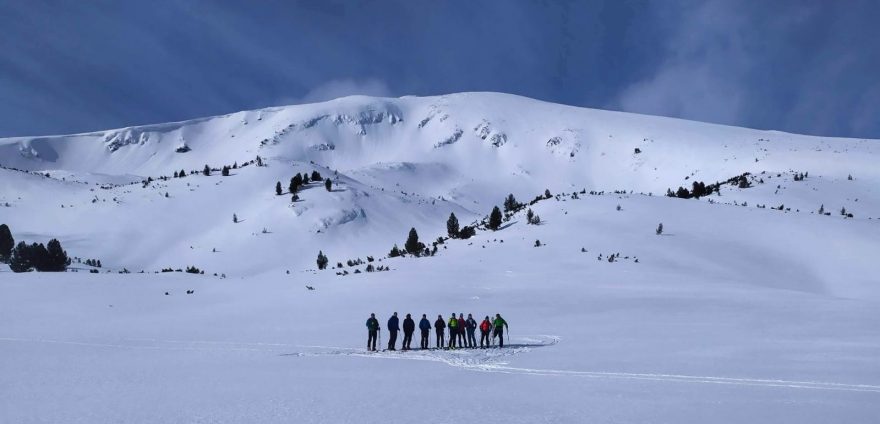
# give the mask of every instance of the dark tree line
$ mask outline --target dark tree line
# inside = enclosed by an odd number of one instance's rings
[[[42,243],[33,243],[29,245],[23,241],[18,243],[11,252],[9,259],[9,264],[12,271],[17,273],[24,272],[28,272],[34,270],[42,272],[58,272],[65,271],[70,262],[70,260],[57,239],[51,239],[45,247]]]

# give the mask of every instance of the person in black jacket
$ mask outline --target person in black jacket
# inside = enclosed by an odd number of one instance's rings
[[[376,351],[376,342],[379,329],[379,321],[375,318],[375,314],[371,313],[370,317],[366,322],[366,326],[368,329],[368,342],[367,347],[368,351]]]
[[[430,321],[426,318],[426,314],[423,314],[421,321],[420,319],[419,327],[421,331],[421,340],[420,345],[421,349],[428,349],[429,338],[429,334],[431,326]]]
[[[467,318],[465,327],[467,334],[467,346],[470,348],[476,348],[475,331],[477,327],[477,323],[470,313]]]
[[[397,312],[394,312],[392,317],[387,321],[387,326],[389,333],[389,339],[388,346],[387,350],[391,351],[395,351],[396,340],[398,331],[400,330],[399,325],[399,320],[397,316]]]
[[[406,317],[403,322],[403,330],[404,334],[402,350],[411,350],[411,346],[412,336],[415,329],[415,324],[410,314],[406,314]]]
[[[444,348],[444,334],[446,326],[445,322],[441,315],[438,315],[438,317],[434,324],[436,332],[436,348]]]

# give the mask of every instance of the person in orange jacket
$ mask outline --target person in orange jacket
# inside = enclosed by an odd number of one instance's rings
[[[479,327],[481,332],[480,347],[481,349],[486,348],[491,346],[490,338],[490,332],[492,328],[492,323],[487,315],[481,323]]]

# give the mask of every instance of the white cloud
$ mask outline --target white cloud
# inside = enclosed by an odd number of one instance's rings
[[[363,95],[381,97],[388,97],[392,95],[391,91],[385,83],[379,80],[373,79],[362,80],[348,79],[336,79],[322,84],[312,89],[302,97],[282,99],[282,104],[297,104],[321,102],[351,95]]]

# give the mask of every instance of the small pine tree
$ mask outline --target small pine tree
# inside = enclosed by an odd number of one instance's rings
[[[280,196],[282,193],[282,187],[280,181],[278,182],[276,182],[275,191],[277,193],[275,194]]]
[[[303,182],[302,175],[298,173],[293,178],[291,182],[292,186],[297,190],[303,185]]]
[[[542,245],[540,241],[541,240],[536,240],[534,246],[535,247],[541,247]]]
[[[317,259],[317,265],[319,270],[325,270],[329,262],[329,260],[326,255],[324,255],[322,251],[319,251],[319,253]]]
[[[552,196],[551,191],[550,193],[549,189],[546,189],[544,193],[544,197],[547,199],[551,198]]]
[[[823,203],[820,207],[819,211],[817,212],[821,215],[824,215],[824,205]]]
[[[0,224],[0,262],[6,262],[9,260],[15,245],[14,239],[9,228],[6,224]]]
[[[616,207],[617,212],[618,211],[621,211],[622,209],[622,207],[618,204]]]
[[[309,174],[303,173],[303,184],[305,185],[309,184],[310,180],[310,179],[308,175]]]
[[[314,181],[322,181],[323,179],[319,172],[317,171],[313,171],[311,175],[311,180]]]
[[[258,167],[262,167],[263,166],[263,162],[262,158],[258,155],[257,157],[256,155],[256,164]]]
[[[656,231],[656,235],[661,235],[663,232],[663,225],[664,224],[660,223],[657,228]]]
[[[532,224],[532,221],[535,215],[533,211],[529,208],[527,211],[526,218],[527,216],[527,222],[528,224]]]
[[[459,238],[462,239],[468,239],[474,236],[475,234],[475,228],[471,226],[463,226],[459,232]]]
[[[847,213],[845,207],[843,207],[840,212],[841,215],[845,216]]]
[[[68,264],[68,256],[61,246],[60,242],[56,239],[51,239],[47,245],[46,271],[57,272],[65,271]]]
[[[51,268],[48,261],[49,255],[47,248],[41,243],[32,243],[29,249],[31,262],[34,268],[40,272],[47,271]]]
[[[179,177],[179,173],[176,171],[174,171],[173,178],[177,178]]]
[[[520,204],[515,198],[513,194],[509,194],[505,199],[503,204],[505,212],[513,212],[517,210]]]
[[[388,257],[396,257],[401,256],[401,253],[397,245],[395,244],[389,253]]]
[[[447,221],[447,230],[449,238],[458,238],[460,230],[458,220],[454,213],[451,213]]]
[[[204,176],[210,176],[211,172],[211,168],[206,164],[202,172]]]
[[[222,169],[221,174],[222,176],[227,177],[230,175],[230,170],[229,166],[224,166]]]
[[[495,231],[501,226],[502,220],[502,214],[499,208],[495,206],[490,214],[488,226],[491,230]]]
[[[330,178],[327,178],[325,181],[325,188],[328,192],[332,191],[332,182]]]
[[[238,223],[239,221],[236,214],[233,214],[233,221],[234,223]]]
[[[423,243],[419,242],[419,238],[417,232],[415,228],[411,228],[404,246],[407,252],[416,256],[420,256],[425,247]]]
[[[15,273],[30,272],[33,268],[31,257],[30,246],[23,242],[21,242],[12,250],[9,262],[10,269]]]

